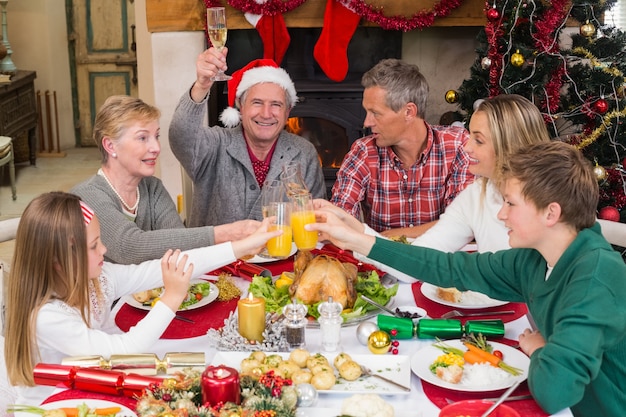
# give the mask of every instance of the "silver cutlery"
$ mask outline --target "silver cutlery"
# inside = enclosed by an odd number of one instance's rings
[[[480,312],[468,313],[464,313],[457,310],[451,310],[440,317],[446,319],[450,319],[456,317],[475,317],[479,316],[500,315],[504,315],[513,314],[516,312],[512,310],[496,311]]]
[[[395,311],[392,310],[384,306],[361,294],[361,298],[365,301],[374,306],[396,317],[398,317],[402,318],[403,316]]]
[[[533,399],[532,395],[520,395],[516,396],[510,396],[503,401],[517,401],[524,400]],[[498,398],[481,398],[481,400],[492,402],[494,402],[498,400]],[[457,401],[451,400],[453,399],[445,398],[446,402],[449,404],[456,402]]]
[[[373,373],[370,369],[363,365],[360,365],[363,374],[367,376],[374,377],[375,377],[393,385],[405,391],[410,392],[410,387],[407,387],[392,380],[375,373]]]
[[[480,416],[483,417],[488,417],[498,406],[504,402],[521,383],[523,381],[519,380],[518,380],[499,397],[499,399]]]
[[[195,324],[195,321],[191,319],[178,315],[174,315],[176,316],[174,318],[191,324]]]

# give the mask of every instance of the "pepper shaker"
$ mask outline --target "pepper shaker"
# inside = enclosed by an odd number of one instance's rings
[[[341,314],[343,307],[340,303],[334,302],[332,297],[328,297],[328,301],[320,303],[318,309],[320,316],[318,319],[321,331],[321,343],[323,351],[332,352],[338,350],[340,342],[341,326],[343,320]]]
[[[303,304],[296,304],[295,302],[285,306],[283,309],[283,314],[285,317],[285,332],[286,340],[290,348],[291,349],[302,348],[305,344],[305,329],[307,321],[306,314],[307,316],[307,307]]]

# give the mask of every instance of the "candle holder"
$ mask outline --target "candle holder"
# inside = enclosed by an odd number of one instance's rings
[[[11,56],[13,52],[8,39],[7,24],[6,7],[9,0],[0,0],[1,13],[2,19],[2,43],[6,50],[6,55],[0,63],[0,72],[4,73],[13,74],[18,70],[12,60]]]

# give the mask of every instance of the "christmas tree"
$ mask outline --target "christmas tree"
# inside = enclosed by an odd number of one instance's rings
[[[485,11],[488,23],[478,36],[477,58],[471,69],[471,77],[463,82],[458,91],[448,91],[446,101],[459,104],[469,120],[476,100],[502,94],[519,94],[532,100],[543,114],[549,131],[554,138],[570,143],[582,151],[593,163],[600,186],[599,217],[611,220],[626,222],[626,127],[624,123],[626,116],[625,74],[626,70],[626,34],[603,20],[604,13],[615,4],[616,0],[593,1],[589,0],[556,0],[550,1],[527,0],[488,2]]]

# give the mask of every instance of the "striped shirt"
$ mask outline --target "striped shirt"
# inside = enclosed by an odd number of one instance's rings
[[[474,176],[468,171],[469,158],[462,147],[469,138],[467,131],[461,127],[439,126],[431,126],[427,124],[428,133],[426,147],[414,165],[405,169],[391,147],[380,148],[376,146],[374,138],[370,136],[357,140],[344,159],[333,188],[331,202],[347,211],[359,219],[362,215],[365,222],[375,230],[380,232],[388,229],[410,227],[436,220],[458,193],[474,180]]]

